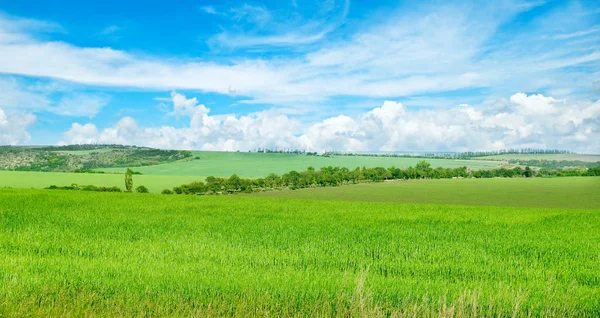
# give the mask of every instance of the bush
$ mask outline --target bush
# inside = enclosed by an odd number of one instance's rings
[[[122,192],[121,188],[115,187],[106,187],[100,186],[100,187],[93,185],[86,185],[78,186],[77,184],[73,184],[70,186],[60,186],[52,185],[46,188],[46,189],[67,190],[93,191],[100,192]]]
[[[173,190],[176,194],[182,194],[183,191],[181,187],[174,187]]]
[[[165,194],[170,195],[174,193],[172,190],[168,189],[163,189],[165,190],[162,190],[161,194]]]
[[[148,193],[149,191],[145,186],[141,185],[136,188],[136,192],[139,193]]]

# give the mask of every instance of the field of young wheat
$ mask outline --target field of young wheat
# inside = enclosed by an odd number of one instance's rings
[[[274,316],[290,315],[397,316],[479,316],[483,315],[522,316],[562,315],[596,317],[600,314],[600,209],[586,209],[465,206],[379,202],[308,200],[230,196],[172,196],[148,194],[0,189],[0,316],[91,316],[237,315]]]

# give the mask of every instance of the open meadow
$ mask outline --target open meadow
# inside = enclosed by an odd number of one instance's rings
[[[124,190],[124,174],[69,173],[54,172],[0,171],[0,187],[19,188],[45,188],[51,185],[62,186],[70,186],[71,184],[100,186],[107,187],[118,187]],[[206,177],[192,176],[134,175],[135,186],[143,185],[148,188],[150,192],[159,193],[164,189],[195,181],[204,180]]]
[[[569,208],[596,209],[600,208],[600,177],[563,177],[561,178],[504,178],[482,179],[450,179],[393,181],[377,183],[365,183],[347,186],[291,190],[273,191],[251,194],[250,196],[285,198],[352,201],[427,203],[481,206],[491,205],[498,206],[555,208]]]
[[[294,170],[302,171],[311,166],[317,169],[328,166],[337,166],[352,169],[359,167],[388,167],[395,166],[399,168],[413,166],[424,159],[416,158],[361,156],[333,156],[329,157],[304,155],[300,154],[270,153],[224,152],[195,151],[192,156],[200,158],[195,160],[186,159],[181,161],[157,165],[131,168],[146,175],[174,175],[197,176],[228,176],[236,174],[242,177],[254,178],[263,177],[271,173],[281,174]],[[503,163],[495,161],[475,160],[428,159],[432,167],[440,167],[453,168],[465,166],[475,170],[499,168]],[[124,168],[104,168],[98,170],[123,172]]]
[[[576,178],[538,179],[549,184],[525,184],[523,179],[489,179],[485,185],[462,180],[444,180],[407,182],[422,201],[431,202],[428,198],[440,196],[446,201],[459,193],[442,194],[451,183],[462,190],[462,200],[449,202],[479,206],[380,202],[339,201],[348,199],[331,192],[320,200],[234,196],[184,196],[125,193],[104,193],[50,190],[0,189],[0,316],[179,316],[183,315],[288,316],[292,315],[351,316],[562,316],[597,317],[600,313],[600,203],[596,192],[599,178]],[[383,186],[376,191],[392,197],[407,191],[407,186],[384,183],[319,189],[323,191],[351,189],[368,197],[370,187]],[[515,201],[504,201],[505,194],[498,190],[512,185],[524,192]],[[558,196],[563,190],[562,200],[546,205],[554,208],[529,208],[541,205],[535,199]],[[285,195],[308,193],[314,189],[280,192]],[[484,195],[478,203],[464,198]]]

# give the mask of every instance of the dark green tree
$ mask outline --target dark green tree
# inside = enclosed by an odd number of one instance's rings
[[[149,191],[146,186],[141,185],[136,188],[136,192],[139,193],[149,193]]]
[[[132,192],[133,188],[133,172],[132,170],[128,168],[125,174],[125,184],[126,192]]]
[[[534,173],[532,169],[528,166],[527,165],[524,172],[524,176],[528,178],[533,177],[534,175]]]

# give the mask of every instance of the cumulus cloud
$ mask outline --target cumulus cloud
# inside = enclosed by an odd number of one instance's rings
[[[199,104],[196,98],[188,98],[175,92],[170,96],[174,113],[189,118],[189,125],[181,129],[169,126],[155,127],[140,127],[132,117],[125,117],[112,127],[100,131],[92,124],[82,125],[76,122],[64,135],[63,143],[113,143],[132,144],[166,148],[200,149],[207,150],[247,150],[259,148],[300,149],[315,151],[335,150],[344,151],[396,151],[401,150],[424,151],[461,151],[535,147],[533,148],[567,149],[585,152],[600,152],[600,102],[559,100],[541,95],[514,94],[493,107],[475,107],[464,104],[448,109],[410,111],[398,102],[386,101],[380,106],[354,118],[342,114],[310,125],[304,125],[297,120],[273,111],[265,111],[243,116],[211,116],[208,108]]]
[[[0,107],[0,144],[16,145],[21,144],[25,144],[29,142],[30,138],[27,128],[33,124],[36,120],[36,117],[30,113],[7,113]]]

